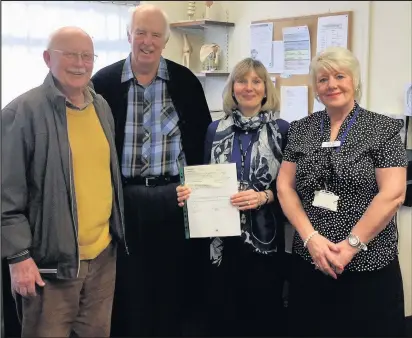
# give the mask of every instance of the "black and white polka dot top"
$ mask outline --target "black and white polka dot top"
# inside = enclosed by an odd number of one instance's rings
[[[378,190],[375,174],[375,168],[399,167],[407,167],[407,161],[406,154],[399,133],[403,124],[395,119],[363,109],[355,102],[354,107],[341,126],[337,140],[341,139],[350,121],[358,109],[358,115],[354,118],[352,126],[349,130],[345,140],[339,151],[334,148],[321,148],[322,143],[330,140],[330,121],[326,111],[320,111],[302,119],[291,123],[288,136],[288,143],[285,150],[283,160],[296,163],[296,190],[301,200],[304,209],[313,225],[314,229],[334,243],[344,240],[365,212]],[[379,269],[385,266],[397,256],[398,252],[397,244],[398,240],[396,225],[393,218],[385,229],[376,237],[368,243],[368,250],[359,252],[353,259],[346,268],[351,271],[369,271]],[[325,183],[328,190],[339,196],[337,212],[332,211],[312,206],[315,191],[325,189]],[[293,251],[309,261],[313,261],[302,240],[296,231],[293,243]],[[323,136],[321,133],[323,119]]]

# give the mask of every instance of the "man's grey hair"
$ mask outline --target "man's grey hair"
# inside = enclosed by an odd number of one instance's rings
[[[166,28],[165,29],[165,38],[167,42],[170,36],[170,22],[168,16],[165,11],[158,7],[158,6],[151,4],[140,4],[140,5],[133,7],[129,9],[129,22],[127,23],[127,27],[126,27],[128,34],[132,34],[131,30],[135,13],[140,11],[151,10],[155,10],[159,11],[162,15],[164,19]]]

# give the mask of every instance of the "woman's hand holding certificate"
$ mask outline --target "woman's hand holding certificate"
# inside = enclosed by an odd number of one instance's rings
[[[236,168],[235,162],[228,164],[191,166],[184,168],[182,174],[185,184],[177,187],[177,199],[179,207],[184,207],[185,217],[186,234],[191,238],[206,237],[231,236],[239,236],[241,232],[240,227],[239,203],[246,203],[241,201],[250,195],[250,203],[243,206],[249,206],[253,203],[256,204],[256,195],[251,195],[246,192],[239,196],[233,202],[231,198],[237,195],[238,188]]]

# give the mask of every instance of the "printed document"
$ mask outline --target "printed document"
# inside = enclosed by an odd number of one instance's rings
[[[404,115],[408,116],[412,116],[412,83],[405,85],[404,104]]]
[[[308,86],[281,86],[281,101],[280,118],[281,118],[289,122],[295,121],[308,116]]]
[[[323,111],[325,108],[324,104],[316,99],[317,98],[314,98],[313,107],[312,113],[313,111],[313,113],[319,111]]]
[[[348,15],[341,15],[337,16],[320,17],[318,20],[317,37],[317,49],[316,53],[319,53],[325,50],[327,47],[334,46],[347,48],[348,26]]]
[[[272,68],[272,50],[273,28],[273,23],[257,23],[255,24],[251,24],[250,29],[250,57],[258,60],[262,62],[266,68]]]
[[[241,236],[240,219],[239,209],[231,204],[230,197],[238,192],[237,174],[235,162],[229,164],[218,164],[190,166],[184,168],[184,178],[185,184],[191,188],[191,193],[189,198],[186,202],[185,211],[186,212],[190,238],[237,236]]]
[[[296,27],[286,27],[282,29],[283,36],[284,50],[284,72],[291,74],[309,74],[309,67],[311,59],[310,36],[309,31],[307,26],[298,26]]]

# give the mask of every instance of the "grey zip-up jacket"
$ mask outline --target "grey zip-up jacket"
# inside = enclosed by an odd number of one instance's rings
[[[31,256],[40,270],[58,274],[56,278],[67,279],[78,277],[79,267],[78,223],[71,154],[68,137],[66,110],[66,99],[55,85],[53,76],[49,73],[43,84],[23,94],[14,100],[2,110],[1,121],[2,126],[1,201],[2,205],[1,216],[2,236],[1,256],[21,260]],[[114,239],[126,250],[123,215],[123,195],[118,162],[114,140],[114,123],[110,107],[104,99],[90,88],[96,112],[110,147],[110,162],[113,192],[113,203],[110,221],[110,231]]]

